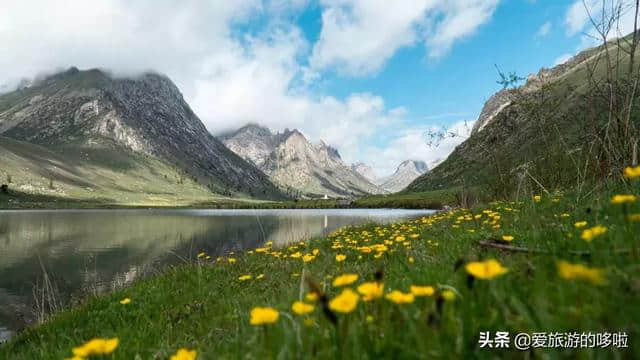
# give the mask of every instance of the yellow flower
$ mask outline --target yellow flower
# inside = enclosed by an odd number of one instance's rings
[[[514,240],[514,237],[510,235],[503,235],[502,238],[503,242],[504,241],[510,242]]]
[[[397,236],[395,239],[396,242],[404,242],[406,240],[405,236],[399,235],[401,236]]]
[[[314,249],[312,252],[313,255],[316,256],[319,254],[320,250],[318,249]]]
[[[315,258],[315,256],[311,254],[305,254],[303,257],[303,261],[306,262],[310,262],[314,260]]]
[[[289,256],[293,258],[298,258],[302,257],[302,253],[300,252],[296,252],[292,254]]]
[[[624,177],[630,179],[634,179],[640,177],[640,166],[636,166],[635,168],[631,167],[626,167],[624,171]]]
[[[412,257],[409,257],[408,260],[409,263],[413,264],[415,261],[416,260]]]
[[[598,225],[591,228],[583,230],[583,231],[581,235],[581,239],[588,242],[591,242],[594,238],[607,232],[607,228],[603,226],[599,225]]]
[[[479,279],[491,279],[498,276],[505,274],[509,270],[502,266],[496,259],[490,259],[483,262],[474,262],[468,263],[465,267],[467,273]]]
[[[414,285],[410,286],[410,291],[413,295],[417,297],[426,296],[432,296],[435,292],[435,291],[434,287],[430,286],[419,286]]]
[[[365,282],[358,286],[357,290],[363,297],[363,301],[370,301],[382,297],[384,292],[384,287],[383,283],[375,282]]]
[[[263,274],[259,274],[256,278],[256,280],[259,280],[264,278],[266,276]]]
[[[301,315],[307,314],[313,311],[314,310],[314,306],[310,304],[306,304],[306,303],[299,301],[297,301],[292,304],[292,309],[296,314]]]
[[[605,282],[601,269],[595,268],[589,268],[581,264],[572,264],[568,262],[564,261],[558,261],[557,266],[559,276],[565,279],[575,279],[586,280],[593,283],[597,285],[602,284]]]
[[[346,255],[341,254],[337,254],[335,258],[337,262],[341,262],[345,260],[346,260]]]
[[[317,293],[315,292],[311,292],[306,295],[305,298],[307,301],[312,302],[317,301],[319,297]]]
[[[447,289],[447,290],[442,291],[441,296],[442,294],[442,298],[446,301],[450,301],[455,300],[456,296],[456,294],[454,291],[450,290]]]
[[[129,298],[125,298],[119,302],[121,303],[119,304],[126,305],[128,304],[131,303],[131,299]]]
[[[180,348],[176,353],[176,354],[171,356],[170,360],[195,360],[197,356],[197,352],[194,350],[189,350],[185,348]]]
[[[581,221],[574,223],[574,225],[576,228],[580,228],[584,227],[589,223],[586,221]]]
[[[366,322],[368,323],[372,323],[374,321],[374,317],[371,315],[367,315],[365,319]]]
[[[332,299],[329,303],[329,308],[334,311],[342,313],[349,313],[353,311],[357,306],[359,299],[359,295],[350,289],[345,289],[339,295]]]
[[[628,215],[628,220],[632,222],[640,222],[640,213],[634,213],[636,214],[632,214]]]
[[[197,254],[197,258],[200,258],[205,257],[206,253],[204,252],[199,252],[201,253]]]
[[[229,258],[228,261],[228,263],[232,264],[236,262],[236,259],[234,258]]]
[[[255,307],[251,310],[250,317],[250,325],[259,325],[273,323],[277,321],[279,317],[279,312],[271,307]]]
[[[415,298],[413,293],[404,293],[400,291],[396,290],[395,290],[390,293],[386,295],[386,299],[393,302],[397,304],[402,304],[413,303]]]
[[[631,202],[635,202],[637,199],[635,195],[627,194],[623,194],[625,195],[614,195],[611,200],[612,205],[613,204],[619,204]]]
[[[239,277],[238,278],[239,281],[244,281],[252,279],[252,275],[248,274],[247,275],[243,275]]]
[[[358,277],[358,275],[356,274],[348,273],[339,276],[334,279],[333,284],[332,282],[333,287],[338,287],[347,285],[351,284],[356,281],[357,281]]]
[[[104,355],[111,354],[118,346],[119,342],[118,338],[105,339],[99,338],[94,338],[86,343],[79,347],[74,347],[72,350],[73,354],[78,357],[85,358],[94,355]]]
[[[541,200],[541,196],[539,195],[535,195],[534,194],[533,199],[536,202],[540,202]]]

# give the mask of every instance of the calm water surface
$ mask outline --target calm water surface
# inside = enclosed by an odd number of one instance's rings
[[[108,291],[128,284],[135,279],[165,265],[176,264],[194,259],[198,252],[205,251],[213,257],[235,251],[257,247],[270,240],[277,246],[326,234],[342,226],[362,224],[370,221],[387,222],[418,217],[433,212],[429,210],[353,209],[323,209],[319,210],[63,210],[41,211],[0,211],[0,343],[28,324],[37,320],[36,311],[41,294],[36,298],[33,292],[46,288],[55,295],[55,303],[63,305],[87,293]]]

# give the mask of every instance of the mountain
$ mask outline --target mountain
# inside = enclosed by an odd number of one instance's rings
[[[297,130],[286,130],[281,133],[273,134],[269,129],[254,124],[250,124],[233,132],[219,136],[227,147],[266,173],[277,184],[283,187],[292,189],[304,196],[315,197],[327,195],[335,197],[349,197],[382,192],[379,188],[344,163],[338,151],[322,142],[314,144],[308,141],[304,135]]]
[[[399,192],[405,188],[414,180],[429,170],[426,163],[422,161],[410,160],[404,161],[398,166],[393,174],[387,177],[378,180],[377,184],[385,190],[392,192]]]
[[[87,171],[91,168],[122,172],[153,171],[145,168],[151,162],[162,163],[162,169],[172,169],[182,180],[187,179],[212,193],[263,198],[282,198],[282,194],[261,171],[229,150],[217,139],[210,134],[185,101],[178,88],[165,76],[153,73],[146,73],[134,78],[116,78],[98,69],[83,71],[72,68],[67,71],[50,76],[14,91],[0,96],[0,135],[22,143],[22,149],[30,144],[50,152],[71,157],[67,162],[63,156],[59,166],[68,166],[71,170],[81,167]],[[128,192],[138,191],[127,183],[117,184]],[[157,173],[154,178],[168,178],[168,174]]]
[[[543,192],[548,189],[569,188],[592,179],[621,173],[623,165],[631,163],[633,129],[640,129],[640,117],[637,102],[631,107],[621,108],[635,89],[634,80],[638,73],[638,62],[631,63],[630,48],[632,35],[583,51],[564,63],[528,76],[524,85],[502,90],[491,96],[485,104],[469,138],[456,147],[444,162],[418,178],[407,187],[406,192],[420,192],[456,188],[468,195],[470,190],[484,198],[510,197]],[[629,132],[625,132],[625,124],[620,122],[629,114]],[[613,98],[609,88],[616,88]],[[635,59],[640,53],[636,47]],[[632,68],[634,76],[628,75]]]
[[[375,184],[377,179],[372,167],[362,162],[358,162],[351,165],[352,170],[353,170],[361,175],[370,182]]]

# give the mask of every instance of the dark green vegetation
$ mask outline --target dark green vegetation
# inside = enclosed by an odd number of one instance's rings
[[[426,192],[408,192],[386,195],[373,195],[360,198],[353,202],[353,207],[364,208],[402,208],[425,209],[440,209],[445,205],[458,204],[462,202],[461,193],[461,189],[455,188],[430,191]]]
[[[534,78],[528,80],[526,86],[502,91],[502,96],[510,100],[499,102],[506,105],[494,118],[487,116],[482,121],[487,124],[482,130],[473,132],[470,138],[457,147],[448,159],[430,172],[415,180],[405,192],[421,192],[454,187],[466,189],[470,197],[523,198],[534,192],[552,191],[556,189],[576,189],[588,192],[607,179],[620,180],[622,169],[638,160],[638,131],[640,127],[640,109],[635,90],[640,76],[637,61],[636,39],[631,36],[610,42],[603,46],[587,50],[568,62],[552,69],[544,69]]]
[[[121,343],[112,355],[114,359],[166,358],[182,347],[198,350],[201,359],[250,357],[357,358],[521,358],[526,354],[513,349],[480,349],[478,343],[479,331],[510,331],[512,340],[518,332],[627,332],[629,349],[534,349],[529,355],[536,358],[544,356],[578,358],[634,358],[640,356],[635,340],[640,336],[640,295],[637,276],[639,222],[631,222],[628,215],[640,212],[640,203],[610,204],[613,194],[639,192],[640,184],[608,187],[586,198],[578,199],[574,193],[546,195],[538,203],[530,199],[520,203],[496,202],[489,206],[443,213],[409,222],[382,226],[376,224],[339,231],[329,237],[278,249],[268,248],[242,254],[229,254],[226,258],[197,261],[193,264],[165,270],[162,274],[105,296],[89,299],[79,307],[56,314],[46,323],[27,330],[0,348],[0,359],[59,359],[71,356],[71,349],[94,337],[118,337]],[[316,303],[315,311],[305,316],[296,315],[290,308],[294,301],[303,299],[310,290],[303,277],[310,279],[332,298],[343,290],[330,286],[334,277],[346,273],[359,274],[358,282],[347,286],[355,290],[361,282],[370,281],[382,269],[385,294],[395,289],[408,293],[411,285],[432,285],[436,292],[431,296],[415,297],[412,303],[396,304],[384,298],[359,303],[353,313],[337,314],[338,323],[334,326]],[[488,280],[469,281],[464,263],[496,258],[509,272]],[[253,326],[249,324],[250,310],[257,306],[271,306],[281,313],[276,324]],[[562,277],[557,269],[560,261],[584,265],[591,271],[570,279]],[[607,232],[588,241],[580,239],[583,230],[596,225],[606,226]],[[444,300],[447,289],[456,294],[453,300]],[[500,241],[506,234],[514,237],[510,244]],[[575,228],[574,222],[588,222],[584,228]],[[347,255],[343,262],[336,262],[336,254]],[[312,256],[306,263],[296,253]],[[124,298],[132,299],[128,306],[118,303]],[[242,275],[252,275],[252,280],[240,281]]]

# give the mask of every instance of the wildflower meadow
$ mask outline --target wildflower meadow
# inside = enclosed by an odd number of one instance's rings
[[[471,209],[459,208],[400,223],[342,228],[325,238],[311,239],[279,247],[267,243],[250,251],[214,258],[204,252],[197,255],[191,264],[167,269],[161,274],[105,296],[90,298],[82,305],[60,313],[42,325],[26,330],[0,349],[1,359],[86,359],[90,358],[131,359],[342,358],[346,359],[415,358],[640,358],[638,339],[640,335],[640,200],[640,169],[629,168],[624,182],[580,198],[571,192],[540,193],[521,201],[498,201]],[[485,333],[502,333],[625,333],[627,342],[599,348],[557,346],[528,348],[480,346]]]

